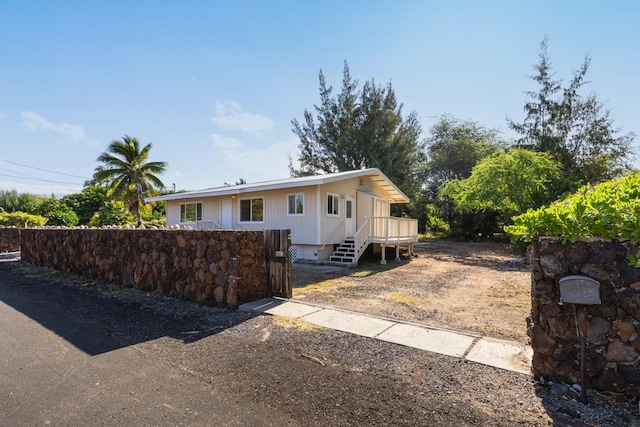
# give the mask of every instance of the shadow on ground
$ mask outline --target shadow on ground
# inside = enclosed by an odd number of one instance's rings
[[[169,337],[188,344],[218,333],[254,317],[251,313],[203,307],[184,301],[173,300],[156,295],[128,289],[107,293],[67,281],[60,275],[43,274],[41,270],[14,259],[0,261],[0,301],[23,314],[64,339],[75,347],[92,356],[163,337]],[[124,292],[130,293],[126,298],[121,298]]]

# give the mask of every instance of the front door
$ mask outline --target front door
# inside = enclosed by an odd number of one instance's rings
[[[220,224],[222,228],[227,229],[233,229],[232,208],[232,199],[228,198],[224,198],[226,199],[221,199],[221,222]]]
[[[345,237],[353,237],[355,233],[355,227],[356,207],[353,196],[345,195]]]

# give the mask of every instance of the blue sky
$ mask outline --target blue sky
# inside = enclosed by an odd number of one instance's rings
[[[382,85],[390,80],[406,112],[417,111],[425,135],[442,113],[501,129],[506,138],[512,137],[505,119],[523,120],[524,91],[536,89],[529,77],[537,60],[541,38],[549,37],[549,53],[558,78],[568,80],[587,54],[592,56],[588,87],[606,101],[619,128],[640,134],[638,109],[640,56],[640,3],[629,1],[378,1],[374,0],[314,1],[5,1],[0,2],[0,188],[43,194],[78,192],[98,164],[95,159],[114,140],[126,134],[153,145],[151,160],[167,161],[170,167],[162,177],[167,187],[192,190],[233,183],[241,177],[251,182],[288,177],[288,155],[297,158],[299,141],[291,131],[291,121],[318,102],[318,71],[322,69],[329,83],[339,90],[344,60],[349,62],[352,76],[362,82],[373,79]]]

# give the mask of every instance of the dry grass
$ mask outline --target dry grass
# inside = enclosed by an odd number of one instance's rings
[[[357,286],[357,284],[353,282],[347,280],[341,279],[329,279],[314,283],[309,283],[304,286],[302,286],[295,289],[298,294],[313,293],[326,293],[345,288]]]
[[[426,310],[425,306],[424,301],[420,298],[416,296],[411,296],[403,292],[392,292],[386,295],[381,295],[380,298],[392,301],[397,303],[416,308],[422,310]]]
[[[323,330],[327,328],[302,320],[295,318],[291,318],[280,316],[273,316],[274,323],[279,326],[286,328],[291,328],[302,331],[306,331]]]
[[[376,261],[366,262],[355,268],[336,273],[325,273],[294,271],[294,298],[344,309],[414,322],[470,331],[493,337],[527,342],[526,319],[530,312],[530,271],[526,268],[514,268],[509,266],[509,260],[516,255],[500,244],[437,241],[416,245],[417,258],[406,259],[399,264],[391,262],[383,267]]]

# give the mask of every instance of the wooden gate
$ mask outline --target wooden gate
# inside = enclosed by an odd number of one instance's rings
[[[289,250],[291,243],[290,230],[265,230],[264,233],[267,268],[270,289],[273,296],[277,296],[285,298],[292,298],[292,273],[291,258]]]

